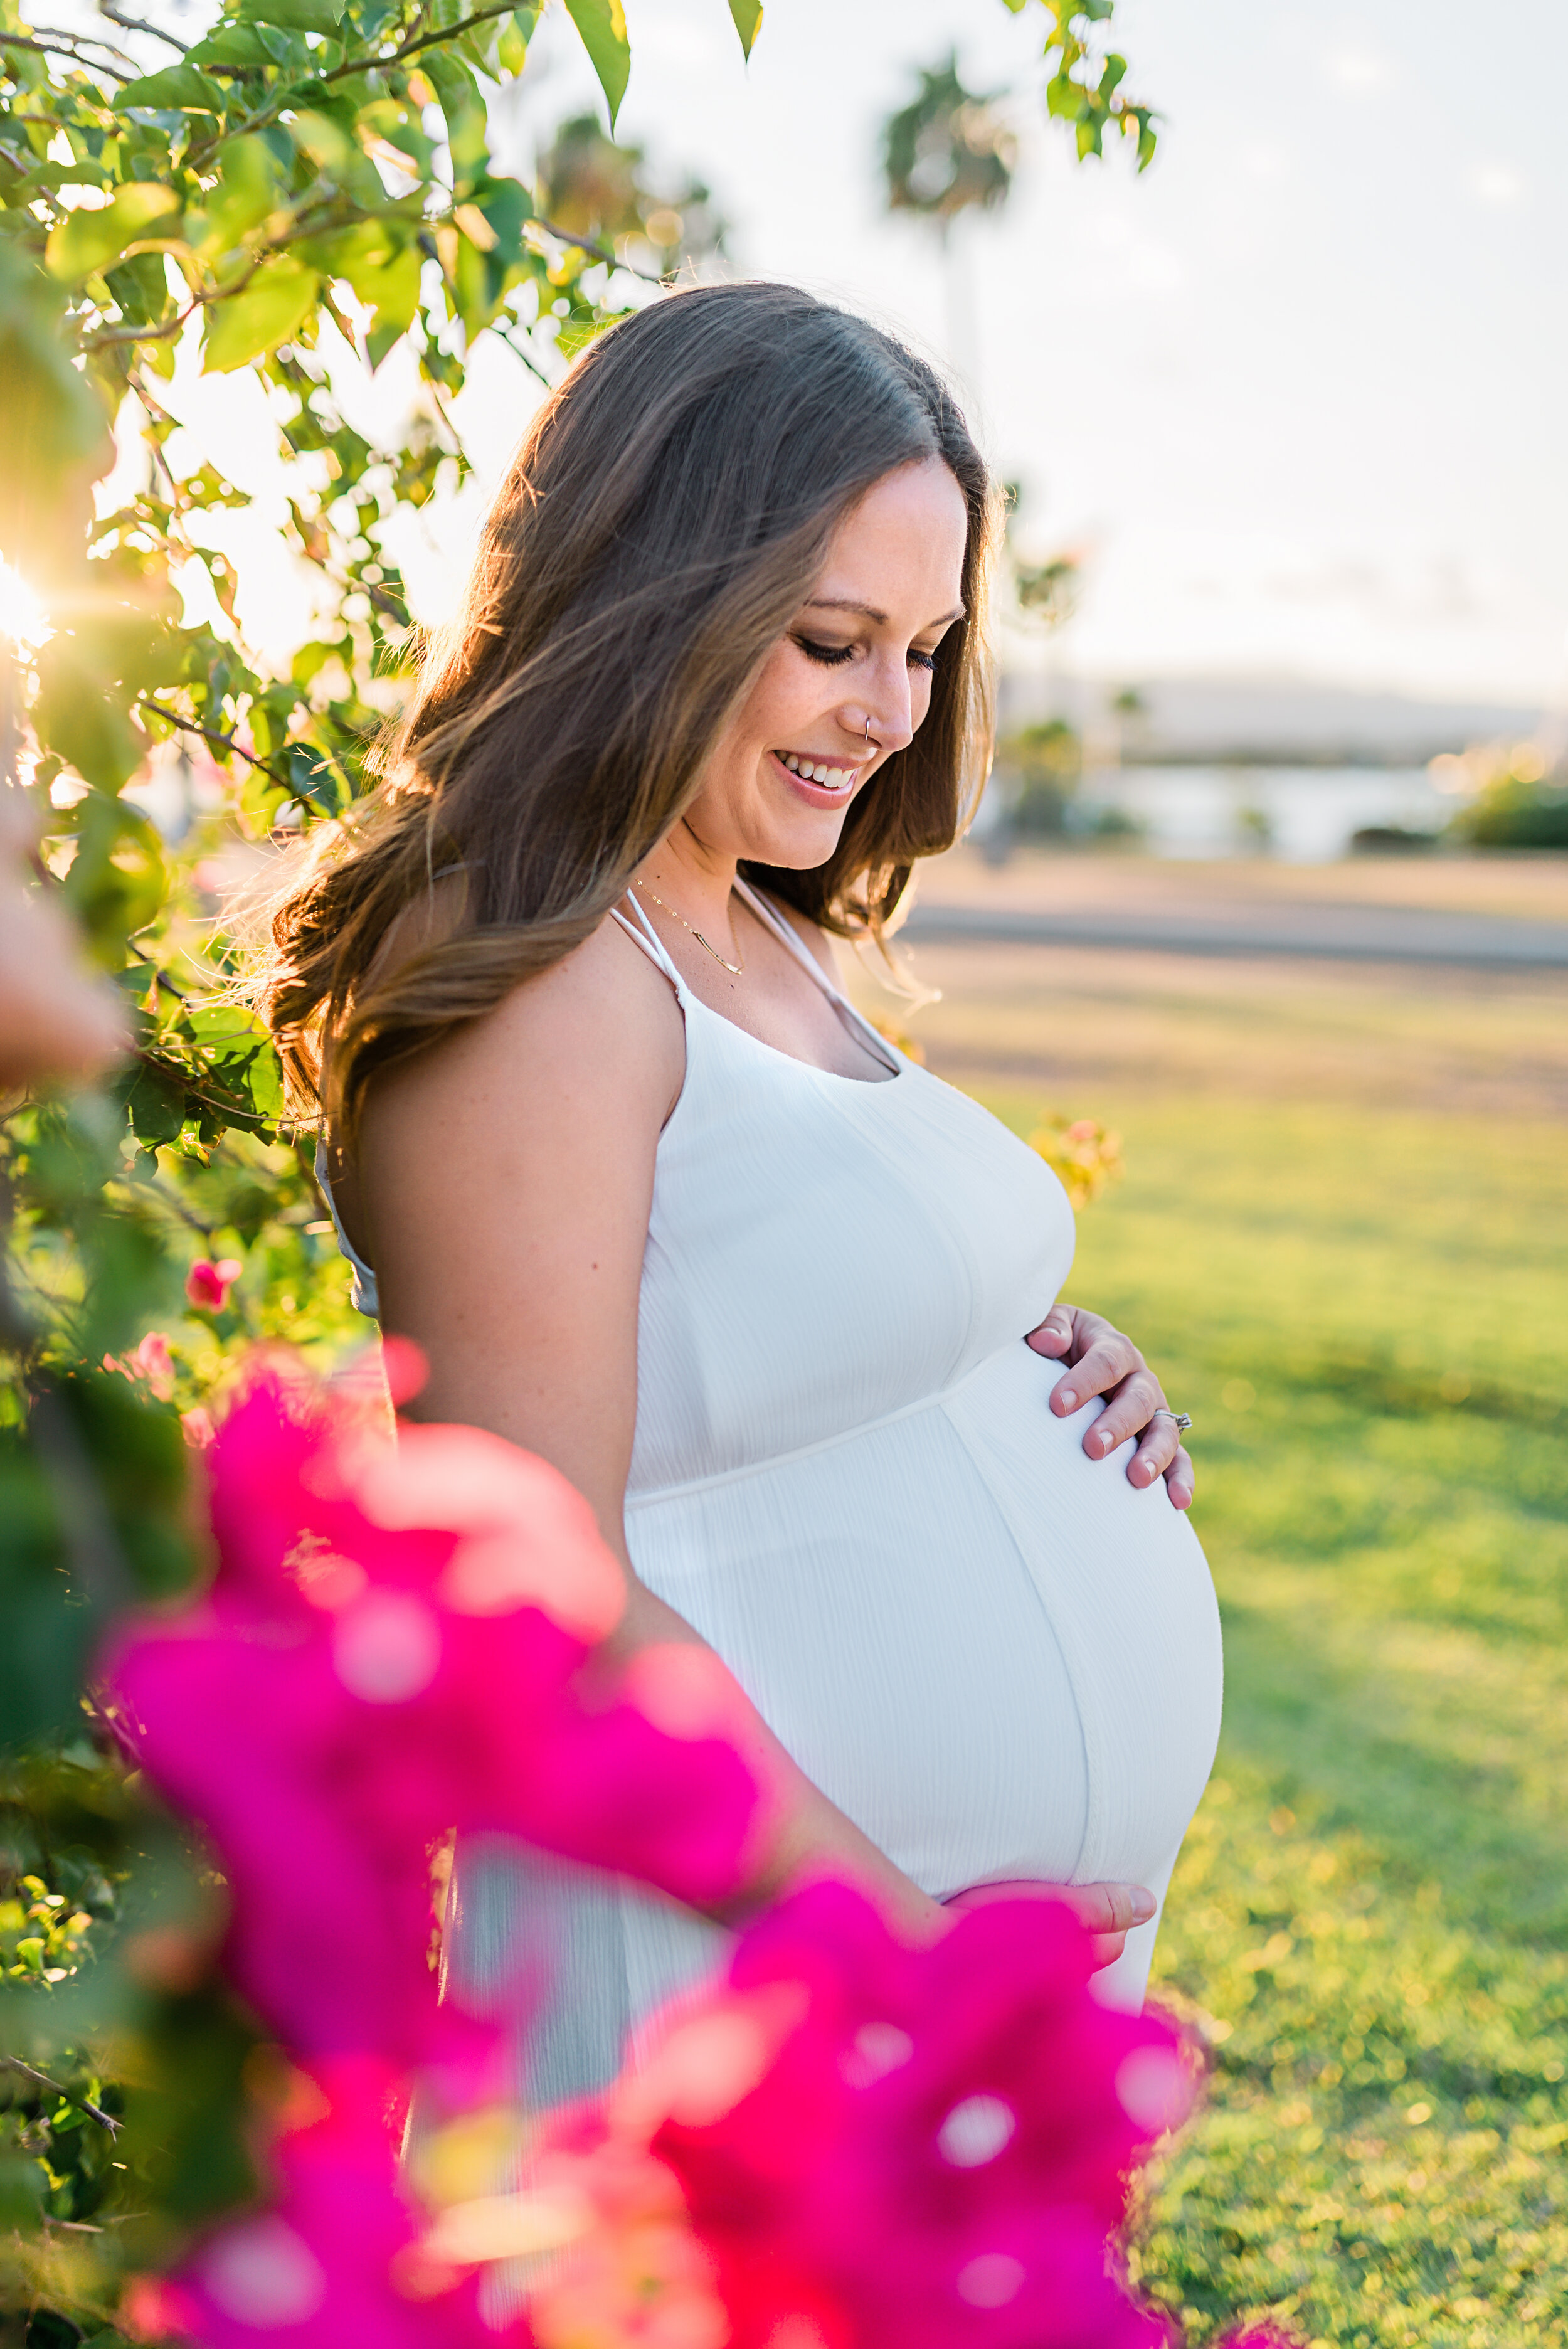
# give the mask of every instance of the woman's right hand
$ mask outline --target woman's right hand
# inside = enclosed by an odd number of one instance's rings
[[[1032,1879],[985,1883],[968,1888],[951,1897],[944,1905],[949,1911],[963,1911],[998,1901],[1029,1899],[1056,1900],[1068,1907],[1090,1933],[1096,1971],[1112,1964],[1122,1955],[1128,1931],[1153,1919],[1159,1903],[1148,1888],[1121,1882],[1104,1882],[1083,1885],[1056,1885]]]

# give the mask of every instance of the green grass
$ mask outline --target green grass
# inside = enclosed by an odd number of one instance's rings
[[[1311,2343],[1509,2344],[1568,2343],[1568,1256],[1562,1125],[1209,1097],[1070,1102],[1119,1120],[1130,1162],[1126,1184],[1084,1215],[1070,1294],[1130,1328],[1195,1419],[1199,1526],[1221,1595],[1228,1648],[1225,1726],[1214,1779],[1181,1859],[1156,1964],[1157,1989],[1198,2020],[1214,2048],[1208,2106],[1154,2177],[1135,2259],[1145,2289],[1195,2313],[1200,2339],[1243,2315],[1272,2311]],[[985,1097],[1022,1129],[1043,1101],[991,1087]]]

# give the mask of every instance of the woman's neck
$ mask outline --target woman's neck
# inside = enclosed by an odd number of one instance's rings
[[[706,843],[683,821],[661,842],[636,874],[636,886],[664,901],[679,916],[717,942],[730,936],[730,903],[738,874],[738,859]]]

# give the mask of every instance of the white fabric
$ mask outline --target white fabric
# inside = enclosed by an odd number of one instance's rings
[[[1141,1881],[1161,1896],[1216,1750],[1222,1680],[1218,1614],[1202,1548],[1163,1489],[1130,1486],[1127,1451],[1091,1464],[1080,1445],[1098,1402],[1063,1421],[1047,1408],[1061,1370],[1022,1342],[1058,1297],[1074,1249],[1073,1215],[1055,1174],[998,1120],[859,1027],[892,1075],[858,1081],[805,1064],[759,1041],[694,997],[644,917],[639,941],[673,984],[686,1022],[685,1086],[660,1140],[639,1307],[637,1421],[624,1522],[637,1574],[709,1640],[807,1774],[924,1889],[940,1897],[992,1878]],[[527,1930],[553,1935],[562,1969],[530,2057],[530,2090],[542,2099],[581,2091],[610,2075],[638,2017],[723,1953],[719,1930],[632,1888],[583,1887],[568,1871],[492,1851],[468,1854],[459,1874],[456,1965],[475,1993],[501,1980],[503,1951]],[[1115,2003],[1140,2002],[1159,1920],[1139,1930],[1100,1987]],[[851,1022],[857,1019],[784,922],[745,893]]]

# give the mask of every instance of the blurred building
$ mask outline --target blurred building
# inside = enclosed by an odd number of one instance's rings
[[[1300,681],[1182,678],[1124,683],[1011,671],[1001,679],[999,730],[1004,736],[1053,719],[1065,720],[1083,740],[1085,767],[1164,765],[1415,769],[1479,741],[1515,740],[1532,736],[1542,723],[1540,708],[1479,701],[1441,701],[1322,687]]]

